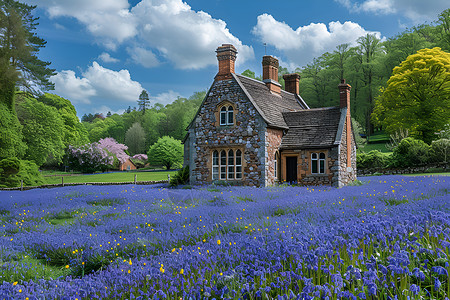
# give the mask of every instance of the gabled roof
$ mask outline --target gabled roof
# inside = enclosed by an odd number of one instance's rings
[[[338,107],[330,107],[324,108],[311,109],[293,112],[284,112],[283,116],[286,123],[289,127],[287,134],[283,136],[280,149],[293,149],[326,148],[334,146],[339,144],[343,129],[343,125],[345,121],[346,109],[341,109]]]
[[[309,108],[300,96],[282,90],[280,95],[271,93],[263,82],[241,75],[233,74],[233,76],[244,92],[260,114],[269,126],[277,127],[287,129],[288,127],[283,117],[283,112],[296,111]]]

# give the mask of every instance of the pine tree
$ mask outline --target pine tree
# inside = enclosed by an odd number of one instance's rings
[[[139,100],[137,101],[139,106],[139,111],[142,111],[145,115],[145,110],[148,109],[150,103],[148,94],[146,90],[142,90],[142,91],[139,97]]]

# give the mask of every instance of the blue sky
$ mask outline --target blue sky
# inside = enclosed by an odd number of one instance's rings
[[[354,44],[358,37],[373,32],[383,39],[391,37],[412,26],[436,20],[439,13],[450,6],[447,0],[285,0],[278,1],[222,0],[193,0],[184,2],[180,0],[23,0],[29,4],[38,5],[34,15],[40,17],[37,33],[48,42],[40,54],[40,59],[51,62],[58,74],[51,78],[55,85],[55,93],[72,101],[79,115],[108,111],[120,113],[129,106],[137,106],[137,99],[142,89],[147,89],[152,104],[159,103],[165,105],[179,97],[188,97],[195,92],[208,89],[217,71],[215,49],[223,43],[232,43],[238,50],[236,72],[240,73],[247,68],[261,74],[261,60],[265,52],[278,58],[282,66],[292,70],[310,63],[312,59],[327,51],[333,51],[337,45],[344,43]]]

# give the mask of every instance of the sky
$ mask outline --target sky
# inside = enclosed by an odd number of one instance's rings
[[[187,98],[195,92],[207,90],[211,85],[217,72],[216,49],[222,44],[231,42],[237,49],[236,74],[249,69],[260,75],[262,71],[261,63],[263,55],[272,55],[279,59],[280,65],[292,71],[307,64],[327,51],[332,52],[338,44],[349,43],[355,46],[357,38],[371,32],[381,39],[393,37],[408,28],[437,20],[439,13],[450,7],[448,0],[266,0],[116,0],[20,0],[28,4],[37,5],[34,15],[40,18],[36,33],[47,41],[46,47],[40,50],[39,59],[50,62],[56,73],[50,80],[55,83],[55,89],[51,92],[70,100],[77,110],[78,116],[90,113],[121,113],[130,106],[136,108],[139,95],[144,88],[149,93],[151,106],[157,103],[167,105],[179,97]]]

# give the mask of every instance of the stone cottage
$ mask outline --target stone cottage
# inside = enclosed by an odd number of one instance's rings
[[[233,45],[225,44],[216,49],[219,69],[215,79],[192,122],[188,127],[184,143],[184,164],[189,166],[191,184],[199,184],[226,181],[236,185],[267,186],[280,182],[293,182],[306,185],[330,185],[339,187],[347,184],[356,179],[356,146],[350,120],[350,86],[343,81],[339,84],[340,106],[323,108],[311,109],[299,95],[299,74],[284,74],[286,90],[282,90],[278,77],[278,60],[270,56],[263,56],[263,82],[234,73],[237,49]]]

